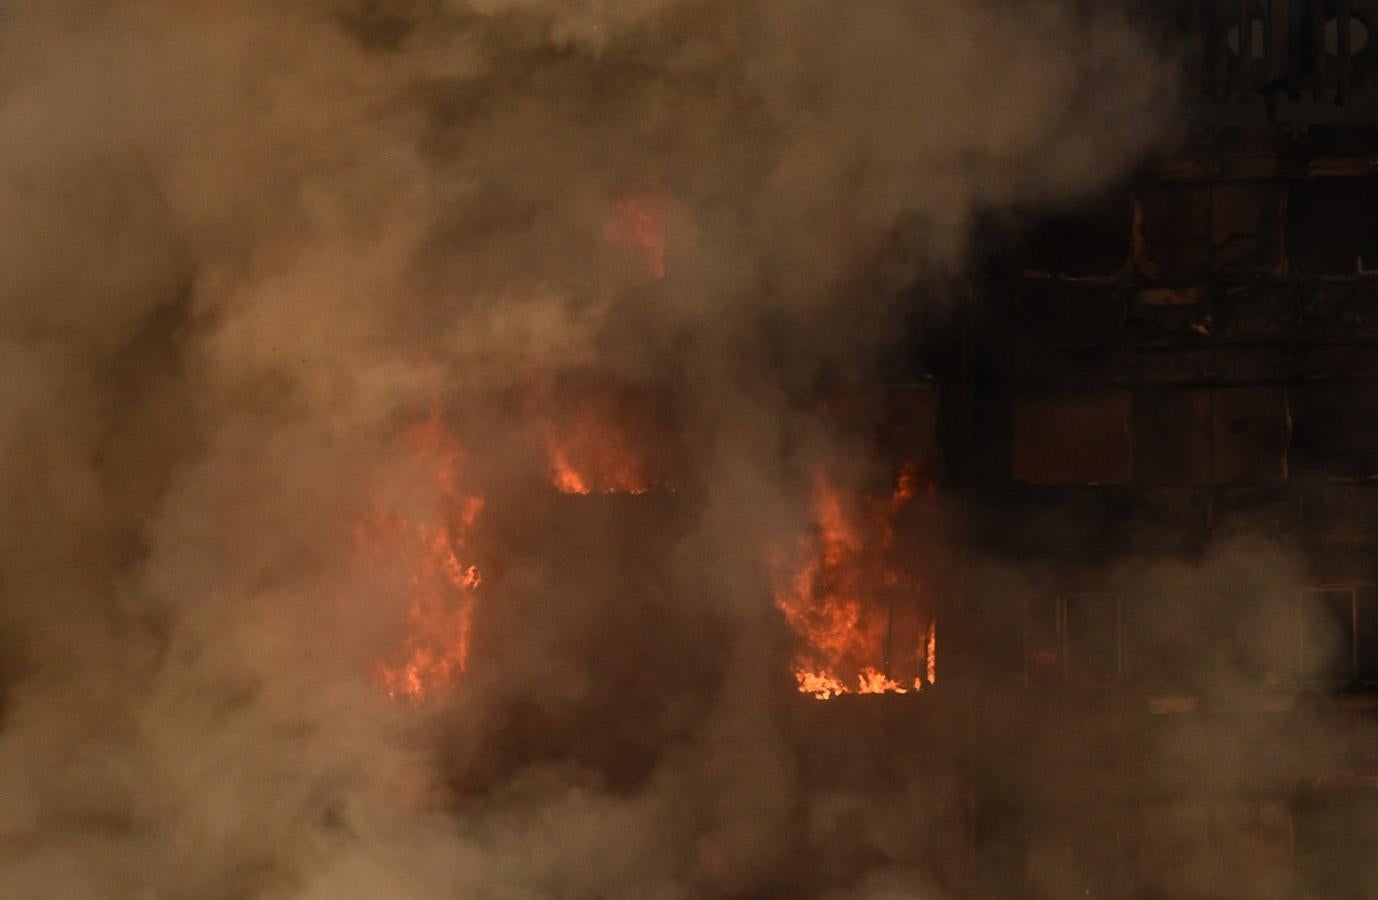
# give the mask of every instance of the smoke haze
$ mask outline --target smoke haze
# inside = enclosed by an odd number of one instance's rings
[[[899,343],[908,305],[934,302],[970,258],[973,223],[986,212],[1066,203],[1124,174],[1158,134],[1172,79],[1156,48],[1115,17],[1083,18],[1064,3],[501,0],[410,2],[20,2],[0,13],[0,627],[5,689],[0,724],[0,895],[7,897],[676,897],[798,895],[800,854],[821,860],[820,897],[937,897],[911,851],[942,844],[925,797],[806,791],[779,710],[787,684],[761,548],[807,526],[805,463],[838,444],[807,399],[816,384],[865,384]],[[361,555],[359,524],[382,512],[437,523],[454,497],[482,497],[484,525],[472,539],[488,588],[474,606],[471,668],[444,697],[417,706],[387,698],[375,673],[407,640],[404,561]],[[540,425],[602,385],[654,409],[673,493],[557,503],[546,482]],[[665,277],[657,278],[654,242],[616,216],[663,219]],[[417,442],[415,429],[443,420],[445,436]],[[436,487],[442,456],[453,484]]]

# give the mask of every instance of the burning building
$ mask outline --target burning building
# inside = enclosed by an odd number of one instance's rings
[[[1378,747],[1370,718],[1378,672],[1378,435],[1374,422],[1374,50],[1378,5],[1364,0],[1184,0],[1168,3],[640,0],[633,2],[323,0],[294,6],[141,3],[21,4],[0,16],[0,893],[3,897],[1328,897],[1378,894]]]

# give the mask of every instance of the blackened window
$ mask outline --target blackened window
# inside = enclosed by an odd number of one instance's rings
[[[1366,383],[1322,383],[1299,386],[1292,389],[1289,396],[1293,431],[1290,453],[1291,467],[1297,477],[1360,477],[1378,474],[1378,386]]]
[[[1355,273],[1361,261],[1369,269],[1378,264],[1378,185],[1367,179],[1337,178],[1295,183],[1290,187],[1287,215],[1287,235],[1288,255],[1293,268],[1303,274],[1335,275]]]
[[[1022,240],[1020,256],[1024,270],[1028,273],[1077,277],[1113,275],[1125,265],[1130,253],[1131,199],[1128,190],[1120,190],[1079,206],[1074,213],[1045,220]]]
[[[1101,391],[1088,393],[1023,397],[1017,402],[1014,412],[1014,473],[1017,480],[1036,485],[1095,484],[1121,484],[1128,481],[1132,462],[1129,429],[1130,395],[1125,391]]]
[[[1120,597],[1109,593],[1076,593],[1029,598],[1025,604],[1024,671],[1026,684],[1066,682],[1082,685],[1100,685],[1113,683],[1120,678],[1124,667],[1123,621]]]
[[[1297,674],[1300,681],[1330,685],[1378,681],[1378,596],[1373,585],[1329,585],[1303,589],[1298,597],[1297,618]]]
[[[1288,429],[1285,394],[1281,386],[1216,388],[1213,392],[1213,472],[1215,482],[1223,484],[1260,484],[1285,480],[1287,476],[1286,461]]]
[[[1145,390],[1134,397],[1133,422],[1135,482],[1156,485],[1192,485],[1209,484],[1212,479],[1212,412],[1211,391],[1207,388]]]
[[[1286,393],[1281,385],[1236,387],[1144,389],[1134,395],[1132,417],[1134,475],[1136,483],[1154,485],[1194,485],[1203,484],[1240,485],[1277,483],[1288,479],[1287,458],[1290,430]]]

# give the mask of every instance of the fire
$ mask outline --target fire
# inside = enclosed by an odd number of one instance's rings
[[[930,621],[926,639],[924,658],[926,662],[926,676],[929,684],[936,684],[936,656],[937,650],[936,619]]]
[[[602,431],[595,428],[581,427],[571,433],[559,434],[552,429],[547,431],[547,444],[551,483],[559,492],[572,494],[613,493],[643,494],[651,488],[641,458],[628,445],[623,436],[614,430]]]
[[[936,682],[936,621],[920,626],[916,604],[920,586],[916,578],[896,561],[894,517],[917,496],[920,486],[916,467],[906,465],[889,495],[881,499],[856,501],[846,496],[821,469],[815,479],[812,503],[813,535],[799,542],[792,554],[777,555],[775,602],[794,635],[796,648],[793,663],[798,690],[823,700],[843,694],[910,693]],[[891,653],[901,647],[911,647],[911,653]]]
[[[834,676],[824,673],[802,670],[795,672],[800,692],[812,694],[820,699],[828,699],[834,696],[849,692],[845,684]]]
[[[574,494],[647,493],[656,483],[641,447],[646,443],[645,437],[634,433],[627,423],[627,417],[634,417],[634,411],[620,408],[592,394],[573,402],[542,427],[551,484],[560,492]]]
[[[860,672],[858,676],[859,688],[857,693],[866,694],[876,694],[889,692],[904,693],[908,692],[899,682],[886,676],[881,672],[868,666]],[[915,688],[920,690],[921,682],[916,681]]]
[[[392,513],[376,513],[359,526],[360,544],[372,557],[403,561],[407,571],[407,633],[397,662],[378,664],[377,677],[388,696],[416,702],[451,683],[466,669],[476,594],[482,580],[479,568],[466,557],[467,544],[485,504],[483,498],[463,495],[456,484],[460,454],[453,440],[444,432],[438,411],[433,410],[430,418],[408,435],[427,464],[433,467],[437,495],[429,516],[419,521]]]
[[[667,271],[666,256],[667,252],[666,225],[663,199],[659,193],[651,190],[644,190],[625,195],[617,203],[604,228],[607,238],[627,249],[646,276],[654,280],[663,280]]]

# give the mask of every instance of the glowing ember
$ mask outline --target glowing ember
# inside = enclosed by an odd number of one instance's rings
[[[799,691],[823,700],[843,694],[910,693],[936,681],[936,624],[931,621],[922,629],[917,618],[918,581],[895,561],[894,516],[914,498],[919,487],[917,471],[910,465],[901,474],[891,495],[879,501],[850,501],[821,470],[815,480],[812,506],[815,534],[799,543],[792,554],[777,554],[775,602],[795,636],[794,670]],[[891,648],[910,647],[909,653],[892,654]]]
[[[397,664],[379,663],[377,676],[389,696],[415,702],[451,683],[466,668],[476,591],[482,581],[478,567],[464,558],[467,541],[485,504],[482,498],[461,495],[456,485],[459,451],[443,430],[438,413],[434,412],[428,421],[409,435],[428,463],[435,464],[436,499],[432,516],[420,522],[390,513],[377,514],[359,526],[360,543],[373,557],[403,562],[407,569],[408,584],[407,635]]]
[[[651,279],[660,280],[666,276],[666,225],[663,200],[655,191],[641,191],[626,195],[616,204],[615,211],[608,221],[605,229],[607,238],[621,245],[632,254],[641,270]]]

